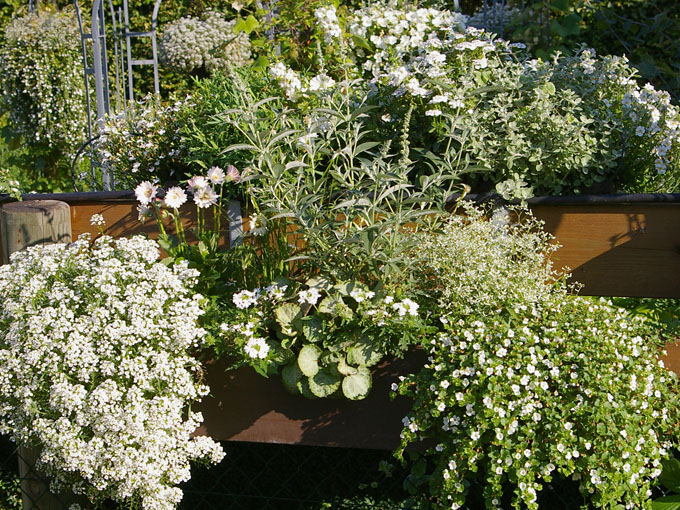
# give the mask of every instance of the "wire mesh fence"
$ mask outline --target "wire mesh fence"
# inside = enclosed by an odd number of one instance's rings
[[[224,444],[227,455],[219,466],[197,467],[192,470],[192,479],[183,485],[184,495],[179,510],[423,510],[433,508],[428,500],[426,483],[419,485],[411,474],[410,466],[399,467],[388,451],[253,443],[229,442]],[[29,462],[35,459],[21,457],[23,452],[5,437],[0,437],[0,510],[67,510],[72,501],[68,497],[45,495],[47,483],[37,472],[19,470],[19,458]],[[545,485],[538,498],[539,508],[547,510],[564,510],[587,509],[593,507],[579,493],[577,480],[559,480]],[[481,486],[472,485],[470,489],[467,506],[461,510],[480,510],[486,508]],[[507,490],[501,508],[511,508],[512,491]],[[381,464],[394,466],[389,477],[379,468]],[[99,510],[119,510],[116,504],[103,504]],[[653,498],[662,496],[666,493],[660,486],[654,489]]]

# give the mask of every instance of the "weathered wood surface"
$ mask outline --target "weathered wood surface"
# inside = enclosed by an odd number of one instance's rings
[[[9,255],[26,247],[51,243],[71,241],[71,224],[69,207],[67,203],[55,200],[42,200],[38,201],[18,202],[4,204],[0,209],[0,238],[2,245],[2,260],[9,260]]]

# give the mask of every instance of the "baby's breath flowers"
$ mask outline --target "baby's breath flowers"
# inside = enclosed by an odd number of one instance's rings
[[[189,461],[219,462],[224,455],[220,446],[208,437],[191,437],[203,417],[187,408],[208,393],[208,387],[198,382],[201,365],[189,353],[204,342],[205,332],[198,324],[204,298],[192,291],[198,272],[183,265],[168,267],[157,262],[159,250],[155,242],[139,237],[115,240],[103,235],[91,246],[87,237],[69,245],[59,244],[31,248],[13,255],[10,264],[0,267],[0,283],[5,292],[0,307],[0,433],[9,434],[18,442],[42,447],[38,463],[53,480],[55,488],[66,487],[93,500],[140,501],[143,509],[173,510],[183,496],[177,485],[190,478]]]

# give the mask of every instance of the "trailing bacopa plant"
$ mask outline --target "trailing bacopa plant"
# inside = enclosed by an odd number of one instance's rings
[[[236,67],[245,65],[249,63],[251,54],[251,47],[248,35],[244,32],[234,33],[236,20],[227,21],[221,13],[209,9],[202,19],[191,17],[184,17],[170,23],[164,27],[160,45],[160,57],[162,62],[172,68],[179,71],[188,72],[203,68],[210,73],[229,67]]]
[[[392,386],[394,391],[414,398],[414,408],[403,420],[401,455],[407,445],[427,439],[434,466],[428,480],[437,508],[461,508],[473,482],[482,486],[487,509],[505,508],[510,500],[513,506],[537,509],[538,492],[555,477],[576,479],[584,496],[598,508],[612,508],[621,503],[628,507],[650,508],[651,485],[661,472],[661,462],[680,442],[680,420],[677,376],[664,368],[654,331],[642,319],[631,316],[607,302],[567,295],[564,283],[549,283],[550,268],[539,262],[540,255],[551,250],[544,235],[527,228],[488,222],[473,210],[467,218],[453,218],[441,232],[424,235],[421,250],[424,286],[438,299],[440,332],[429,339],[429,360],[420,373],[406,377]]]
[[[59,244],[30,248],[11,256],[11,264],[0,266],[0,280],[4,293],[0,308],[0,432],[21,443],[41,447],[38,468],[53,479],[53,489],[63,487],[96,501],[108,497],[120,502],[139,502],[144,509],[174,509],[183,495],[177,485],[190,478],[189,461],[219,462],[224,455],[220,446],[207,437],[190,437],[203,418],[189,407],[209,391],[200,381],[200,367],[189,351],[200,346],[206,332],[198,326],[202,297],[192,291],[198,272],[180,264],[170,268],[156,262],[160,251],[155,242],[139,237],[115,240],[102,236],[91,246],[85,237],[70,245]]]
[[[44,146],[67,156],[72,155],[80,144],[84,142],[87,135],[86,122],[87,122],[80,38],[77,21],[71,12],[35,12],[13,19],[5,29],[4,40],[0,48],[0,64],[3,70],[2,74],[3,100],[9,111],[9,123],[16,135],[23,136],[23,143],[33,146]]]

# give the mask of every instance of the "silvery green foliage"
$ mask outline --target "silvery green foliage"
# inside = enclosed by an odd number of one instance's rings
[[[608,302],[568,295],[564,283],[552,284],[550,268],[542,263],[544,254],[552,252],[547,236],[536,231],[536,221],[507,226],[488,221],[475,209],[466,209],[467,217],[452,217],[439,233],[426,234],[416,256],[422,260],[423,287],[439,299],[434,311],[440,315],[441,330],[429,338],[429,360],[421,372],[392,385],[395,392],[414,398],[414,409],[403,419],[402,448],[425,438],[433,458],[433,472],[429,482],[438,508],[462,508],[473,479],[482,485],[487,509],[498,509],[512,486],[513,506],[537,510],[537,493],[557,475],[578,480],[582,495],[597,508],[613,508],[618,502],[634,508],[650,508],[651,485],[661,472],[661,460],[679,445],[678,377],[663,366],[653,329],[641,318],[632,317]]]
[[[204,19],[192,17],[183,17],[167,25],[164,30],[160,45],[160,53],[161,61],[170,67],[179,71],[188,72],[204,67],[209,73],[231,66],[236,67],[245,65],[250,61],[251,45],[246,32],[234,33],[235,20],[226,20],[221,13],[209,10]]]
[[[1,76],[3,99],[9,110],[9,123],[16,132],[24,137],[24,143],[31,145],[45,145],[58,148],[71,155],[86,138],[87,122],[79,29],[75,17],[65,12],[36,12],[14,19],[6,26],[4,41],[0,49],[0,65],[3,71]]]
[[[536,301],[545,298],[554,291],[548,282],[556,279],[558,275],[546,260],[558,247],[551,243],[552,236],[542,230],[542,224],[522,208],[512,208],[512,215],[523,219],[518,222],[506,222],[505,218],[487,221],[485,210],[463,203],[463,215],[452,215],[440,228],[440,233],[416,233],[414,257],[416,274],[425,274],[429,277],[419,279],[429,294],[438,300],[438,307],[443,311],[461,313],[495,313],[499,307],[525,300]]]
[[[334,46],[349,52],[356,68],[347,70],[370,81],[388,112],[385,122],[397,122],[406,105],[414,104],[414,131],[432,134],[438,149],[431,156],[439,166],[459,156],[487,169],[486,178],[509,198],[525,198],[532,193],[559,193],[582,192],[604,181],[612,181],[618,188],[635,191],[674,191],[680,181],[678,111],[669,101],[668,95],[649,86],[639,87],[633,79],[634,73],[625,60],[614,57],[597,57],[587,49],[570,58],[557,57],[547,62],[529,59],[522,43],[510,44],[474,27],[464,28],[465,19],[445,10],[404,8],[386,2],[357,10],[349,16],[343,37],[333,35]],[[278,64],[270,70],[290,98],[305,95],[312,81]],[[319,28],[329,32],[328,24],[319,22]]]
[[[203,342],[205,331],[197,325],[203,297],[192,292],[198,273],[181,264],[169,268],[156,261],[160,253],[156,243],[140,236],[127,239],[98,238],[91,248],[86,237],[74,243],[32,247],[11,256],[11,264],[0,266],[0,281],[4,294],[0,307],[0,433],[11,435],[17,442],[40,446],[39,466],[53,479],[55,487],[65,487],[96,500],[108,497],[118,501],[139,500],[143,509],[174,509],[183,495],[177,484],[190,479],[190,460],[219,462],[224,454],[219,445],[207,437],[190,437],[202,420],[200,413],[187,411],[188,406],[208,393],[209,387],[197,382],[201,366],[189,353]]]

